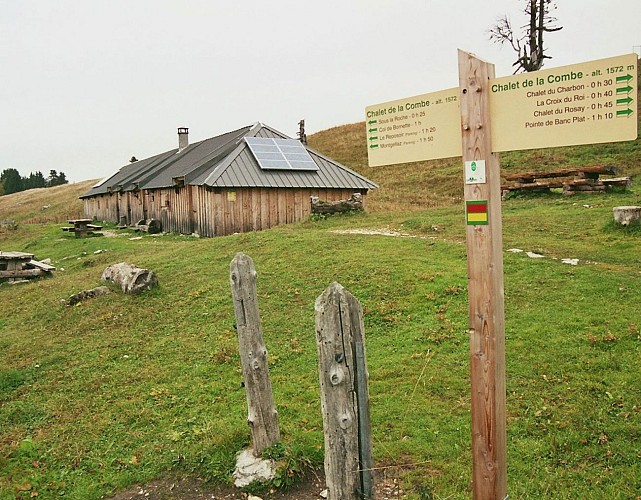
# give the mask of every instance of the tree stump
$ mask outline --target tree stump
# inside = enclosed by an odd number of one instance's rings
[[[613,214],[615,222],[619,224],[624,226],[628,226],[632,222],[636,220],[641,220],[641,206],[621,206],[613,208]]]
[[[147,269],[142,269],[128,263],[122,262],[107,267],[103,272],[102,279],[108,281],[118,284],[123,292],[129,294],[136,294],[154,287],[159,283],[154,272]]]

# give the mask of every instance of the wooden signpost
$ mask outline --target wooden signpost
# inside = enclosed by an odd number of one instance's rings
[[[505,344],[502,232],[499,151],[629,140],[637,139],[636,93],[637,59],[634,54],[495,80],[494,66],[466,52],[458,51],[459,88],[368,106],[366,112],[369,165],[376,166],[462,155],[464,162],[470,342],[473,495],[475,500],[503,500],[507,498]]]
[[[485,166],[483,176],[466,175],[464,191],[467,217],[467,247],[471,388],[472,446],[472,486],[475,499],[505,499],[507,488],[506,455],[504,302],[500,173],[498,154],[492,153],[489,107],[489,80],[494,77],[494,66],[480,60],[467,52],[459,51],[458,57],[459,71],[462,141],[462,154],[465,165]]]

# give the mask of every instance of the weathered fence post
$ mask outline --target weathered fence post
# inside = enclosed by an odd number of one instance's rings
[[[268,370],[267,353],[262,332],[257,298],[256,273],[253,261],[250,257],[239,252],[230,263],[230,278],[239,343],[239,347],[248,408],[248,421],[252,434],[254,455],[258,456],[266,448],[280,441],[277,412],[274,404],[271,383]]]
[[[358,301],[338,283],[333,283],[317,299],[315,304],[319,375],[321,391],[321,407],[323,419],[325,452],[325,471],[329,500],[373,499],[371,431],[369,412],[368,377],[365,357],[362,309]]]

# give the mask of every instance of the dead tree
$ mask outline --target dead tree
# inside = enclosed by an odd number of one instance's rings
[[[512,66],[516,66],[515,74],[521,70],[528,72],[537,71],[543,66],[545,58],[550,60],[550,56],[545,55],[544,42],[544,33],[562,30],[562,26],[553,26],[557,19],[549,13],[557,8],[553,0],[526,0],[525,14],[529,17],[529,23],[521,27],[518,33],[514,31],[511,21],[507,15],[499,18],[494,26],[489,29],[489,39],[502,45],[508,43],[519,56]]]
[[[300,142],[304,145],[307,145],[307,137],[305,131],[305,120],[303,119],[298,123],[299,127],[298,138]]]

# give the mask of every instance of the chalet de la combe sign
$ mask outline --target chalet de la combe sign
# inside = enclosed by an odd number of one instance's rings
[[[637,139],[637,54],[629,54],[621,56],[568,66],[490,80],[490,114],[492,130],[492,148],[493,152],[560,146],[601,143]]]
[[[629,54],[606,59],[490,80],[490,114],[492,138],[492,148],[494,152],[632,140],[637,139],[637,54]],[[460,107],[458,99],[459,88],[439,91],[366,107],[366,124],[369,166],[379,166],[457,156],[461,155]]]

